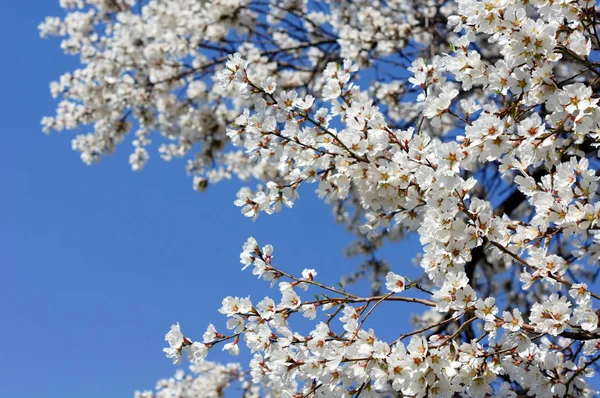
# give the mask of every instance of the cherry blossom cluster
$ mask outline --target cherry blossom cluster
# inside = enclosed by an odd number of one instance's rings
[[[525,323],[519,309],[501,315],[493,298],[477,299],[464,272],[450,275],[442,290],[447,293],[448,307],[440,308],[437,294],[432,294],[418,284],[392,272],[386,276],[386,295],[361,298],[341,286],[328,286],[319,282],[315,269],[305,269],[299,278],[274,267],[272,245],[260,247],[254,238],[249,238],[240,256],[244,269],[251,267],[253,274],[278,286],[280,295],[278,300],[267,297],[255,303],[248,297],[225,297],[219,311],[228,318],[225,327],[208,326],[201,342],[193,342],[182,334],[178,324],[173,326],[166,336],[169,346],[164,352],[178,363],[184,354],[193,364],[204,364],[207,353],[218,346],[233,355],[239,355],[242,341],[253,355],[248,373],[253,385],[264,393],[287,394],[291,396],[385,396],[399,392],[406,396],[422,396],[431,395],[449,397],[458,392],[471,396],[487,396],[495,391],[502,396],[517,396],[512,386],[503,376],[508,375],[523,387],[539,396],[592,396],[594,392],[586,383],[585,376],[592,375],[586,366],[598,360],[599,339],[587,340],[583,345],[585,355],[592,359],[574,362],[573,341],[567,338],[551,341],[549,337],[558,335],[562,330],[542,332],[535,326]],[[400,301],[423,305],[447,314],[447,318],[420,329],[400,335],[396,340],[389,342],[379,339],[373,330],[364,327],[368,317],[384,301]],[[553,295],[543,310],[532,309],[531,321],[545,311],[565,312],[566,302]],[[314,329],[307,333],[293,332],[292,317],[301,313],[304,318],[315,320]],[[479,323],[481,336],[466,342],[460,342],[461,331]],[[423,292],[433,296],[434,301],[410,296],[410,291]],[[441,327],[457,320],[462,320],[446,333],[436,333]],[[227,375],[239,375],[228,367],[222,367],[220,381]],[[315,288],[317,292],[312,299],[306,299],[304,291]]]
[[[78,135],[72,142],[73,148],[81,153],[82,160],[89,164],[99,161],[103,155],[112,153],[131,133],[135,135],[130,162],[133,170],[141,170],[150,158],[150,148],[156,145],[162,159],[186,158],[188,172],[195,176],[194,187],[202,191],[207,184],[232,177],[268,179],[276,177],[276,172],[240,159],[227,146],[225,127],[236,118],[239,109],[248,103],[235,92],[215,84],[230,54],[237,51],[252,61],[253,75],[263,80],[286,82],[284,86],[305,90],[320,89],[324,82],[316,78],[316,73],[328,60],[342,57],[358,57],[365,66],[372,63],[371,56],[386,58],[402,49],[427,42],[432,34],[425,26],[422,14],[439,14],[439,21],[445,20],[453,7],[442,7],[420,0],[413,5],[394,0],[385,5],[368,1],[346,3],[303,1],[212,0],[208,1],[178,0],[168,2],[153,0],[74,0],[59,2],[67,12],[66,17],[48,17],[39,26],[41,37],[57,36],[62,38],[61,47],[65,53],[79,56],[82,66],[51,83],[52,95],[60,99],[55,116],[43,118],[42,124],[45,132],[69,130],[88,125],[91,132]]]
[[[179,369],[172,378],[160,380],[157,383],[155,391],[139,391],[134,394],[135,398],[161,398],[182,397],[221,397],[225,389],[233,383],[240,382],[243,388],[244,396],[249,397],[254,397],[259,396],[257,387],[252,385],[246,378],[240,364],[236,363],[231,363],[224,365],[208,361],[189,365],[189,374],[186,375],[182,369]]]

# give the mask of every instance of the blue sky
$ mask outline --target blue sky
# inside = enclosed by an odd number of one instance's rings
[[[76,66],[77,59],[63,55],[58,40],[40,40],[36,26],[47,15],[61,15],[57,0],[0,1],[0,11],[6,18],[0,26],[0,44],[4,55],[0,67],[0,116],[5,149],[0,157],[0,178],[4,186],[0,198],[1,216],[0,229],[2,277],[0,281],[0,315],[4,323],[0,331],[0,382],[3,396],[14,398],[47,397],[131,397],[135,389],[153,388],[157,379],[172,375],[176,368],[163,356],[164,335],[172,323],[179,321],[190,337],[200,339],[209,321],[222,328],[226,320],[216,311],[225,295],[249,295],[257,301],[268,294],[278,297],[266,284],[240,271],[239,252],[247,236],[254,235],[262,244],[273,243],[277,264],[296,273],[305,268],[316,268],[327,282],[333,283],[342,271],[351,272],[358,261],[343,258],[343,247],[352,238],[334,223],[329,207],[314,197],[314,185],[303,191],[294,209],[253,222],[243,217],[233,203],[239,184],[234,182],[213,186],[204,195],[193,191],[182,162],[165,163],[155,155],[143,173],[131,173],[127,158],[132,147],[126,142],[116,154],[91,167],[85,166],[71,149],[72,131],[45,136],[41,131],[39,119],[54,112],[55,102],[49,94],[48,83]],[[393,338],[413,307],[397,307],[397,321],[374,317],[373,326]],[[396,264],[415,269],[410,260],[417,246],[395,246],[387,250]],[[228,356],[218,353],[208,359],[223,360]]]

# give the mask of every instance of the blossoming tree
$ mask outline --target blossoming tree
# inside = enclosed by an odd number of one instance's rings
[[[232,384],[241,385],[244,396],[314,397],[387,396],[503,396],[578,397],[596,394],[590,382],[600,355],[597,280],[600,270],[600,205],[598,198],[600,127],[600,14],[591,0],[61,0],[65,18],[48,17],[40,26],[42,36],[61,36],[64,52],[80,56],[81,67],[51,84],[52,94],[60,99],[55,117],[43,118],[45,132],[89,126],[91,133],[77,136],[72,143],[85,163],[93,163],[125,141],[132,142],[131,169],[142,170],[153,146],[164,160],[184,158],[197,191],[231,177],[247,182],[237,195],[236,205],[251,219],[294,205],[299,187],[313,183],[318,196],[334,207],[338,220],[358,237],[354,251],[371,254],[385,242],[417,233],[423,248],[422,277],[410,280],[381,260],[373,260],[353,277],[370,276],[373,294],[361,297],[348,285],[324,285],[313,268],[292,276],[273,256],[273,247],[249,237],[240,255],[242,266],[279,289],[261,301],[226,296],[219,311],[228,319],[223,325],[209,325],[203,336],[182,334],[177,323],[167,334],[166,355],[177,363],[187,356],[193,373],[161,381],[156,390],[136,393],[139,398],[222,396]],[[369,326],[368,318],[384,302],[408,302],[420,313],[412,331],[385,342]],[[211,350],[225,350],[236,356],[242,344],[254,355],[249,364],[218,364],[205,359]],[[295,316],[310,319],[313,331],[303,335],[292,327]]]

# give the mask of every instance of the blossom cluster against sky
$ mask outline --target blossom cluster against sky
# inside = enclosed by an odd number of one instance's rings
[[[156,380],[172,375],[176,369],[163,354],[165,326],[182,321],[193,338],[200,338],[209,322],[221,325],[225,320],[217,311],[224,296],[243,293],[258,299],[270,293],[266,283],[255,281],[251,272],[242,272],[238,257],[242,245],[250,234],[275,246],[277,262],[297,274],[304,268],[316,268],[322,280],[334,283],[342,268],[351,273],[358,260],[346,261],[341,251],[352,238],[334,223],[330,208],[315,196],[311,187],[302,191],[293,211],[284,211],[273,217],[262,217],[252,224],[233,204],[239,183],[221,183],[202,194],[193,191],[182,162],[167,164],[155,157],[141,173],[131,173],[128,161],[129,149],[124,147],[92,168],[84,165],[70,146],[72,132],[48,138],[41,133],[40,118],[53,113],[56,104],[49,94],[48,83],[77,65],[77,60],[63,55],[56,40],[40,40],[37,25],[48,15],[61,15],[57,0],[35,0],[27,2],[0,2],[5,21],[0,26],[0,40],[4,56],[0,66],[0,111],[5,150],[0,159],[0,180],[4,183],[0,228],[2,276],[0,280],[1,319],[0,382],[4,395],[15,398],[44,397],[130,397],[136,389],[152,389]],[[418,246],[392,246],[385,251],[397,272],[400,266],[416,271],[410,260]],[[395,322],[374,317],[372,323],[382,337],[397,333],[400,320],[405,321],[408,313],[402,313]],[[405,305],[396,307],[400,312],[420,309]],[[210,360],[232,360],[225,354],[216,358],[211,352]],[[236,358],[243,363],[248,353]]]

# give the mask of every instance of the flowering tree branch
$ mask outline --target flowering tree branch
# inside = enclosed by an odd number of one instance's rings
[[[592,377],[600,348],[597,281],[600,256],[600,206],[598,199],[600,129],[599,14],[595,3],[587,0],[536,1],[488,0],[385,1],[141,0],[64,0],[65,18],[49,17],[40,26],[42,36],[61,36],[64,52],[80,56],[82,67],[51,84],[52,94],[60,99],[55,116],[42,120],[46,132],[89,126],[91,133],[75,137],[73,147],[87,164],[96,162],[133,136],[132,169],[142,170],[154,145],[163,159],[185,158],[197,191],[228,178],[261,182],[256,188],[241,187],[235,204],[251,219],[293,207],[301,187],[315,183],[317,195],[333,206],[335,218],[357,237],[346,252],[366,258],[357,271],[340,267],[341,285],[332,287],[316,279],[316,270],[307,269],[298,277],[272,265],[272,246],[260,247],[252,237],[245,244],[240,259],[254,274],[278,286],[281,297],[253,303],[247,298],[225,297],[220,312],[227,317],[227,334],[210,325],[199,342],[183,335],[177,323],[167,334],[166,356],[179,363],[187,355],[192,371],[160,382],[157,391],[136,393],[140,397],[219,396],[238,382],[244,396],[454,396],[595,396],[587,378]],[[423,250],[417,261],[424,273],[412,281],[405,277],[401,266],[379,256],[378,248],[417,234]],[[414,303],[413,330],[395,333],[396,340],[385,342],[370,327],[373,315],[400,303]],[[236,356],[243,342],[254,357],[247,365],[212,363],[205,358],[217,346]],[[308,334],[297,331],[294,319],[300,313],[312,323]],[[370,277],[371,295],[355,293],[353,283]],[[307,288],[317,296],[312,300],[302,296]]]

